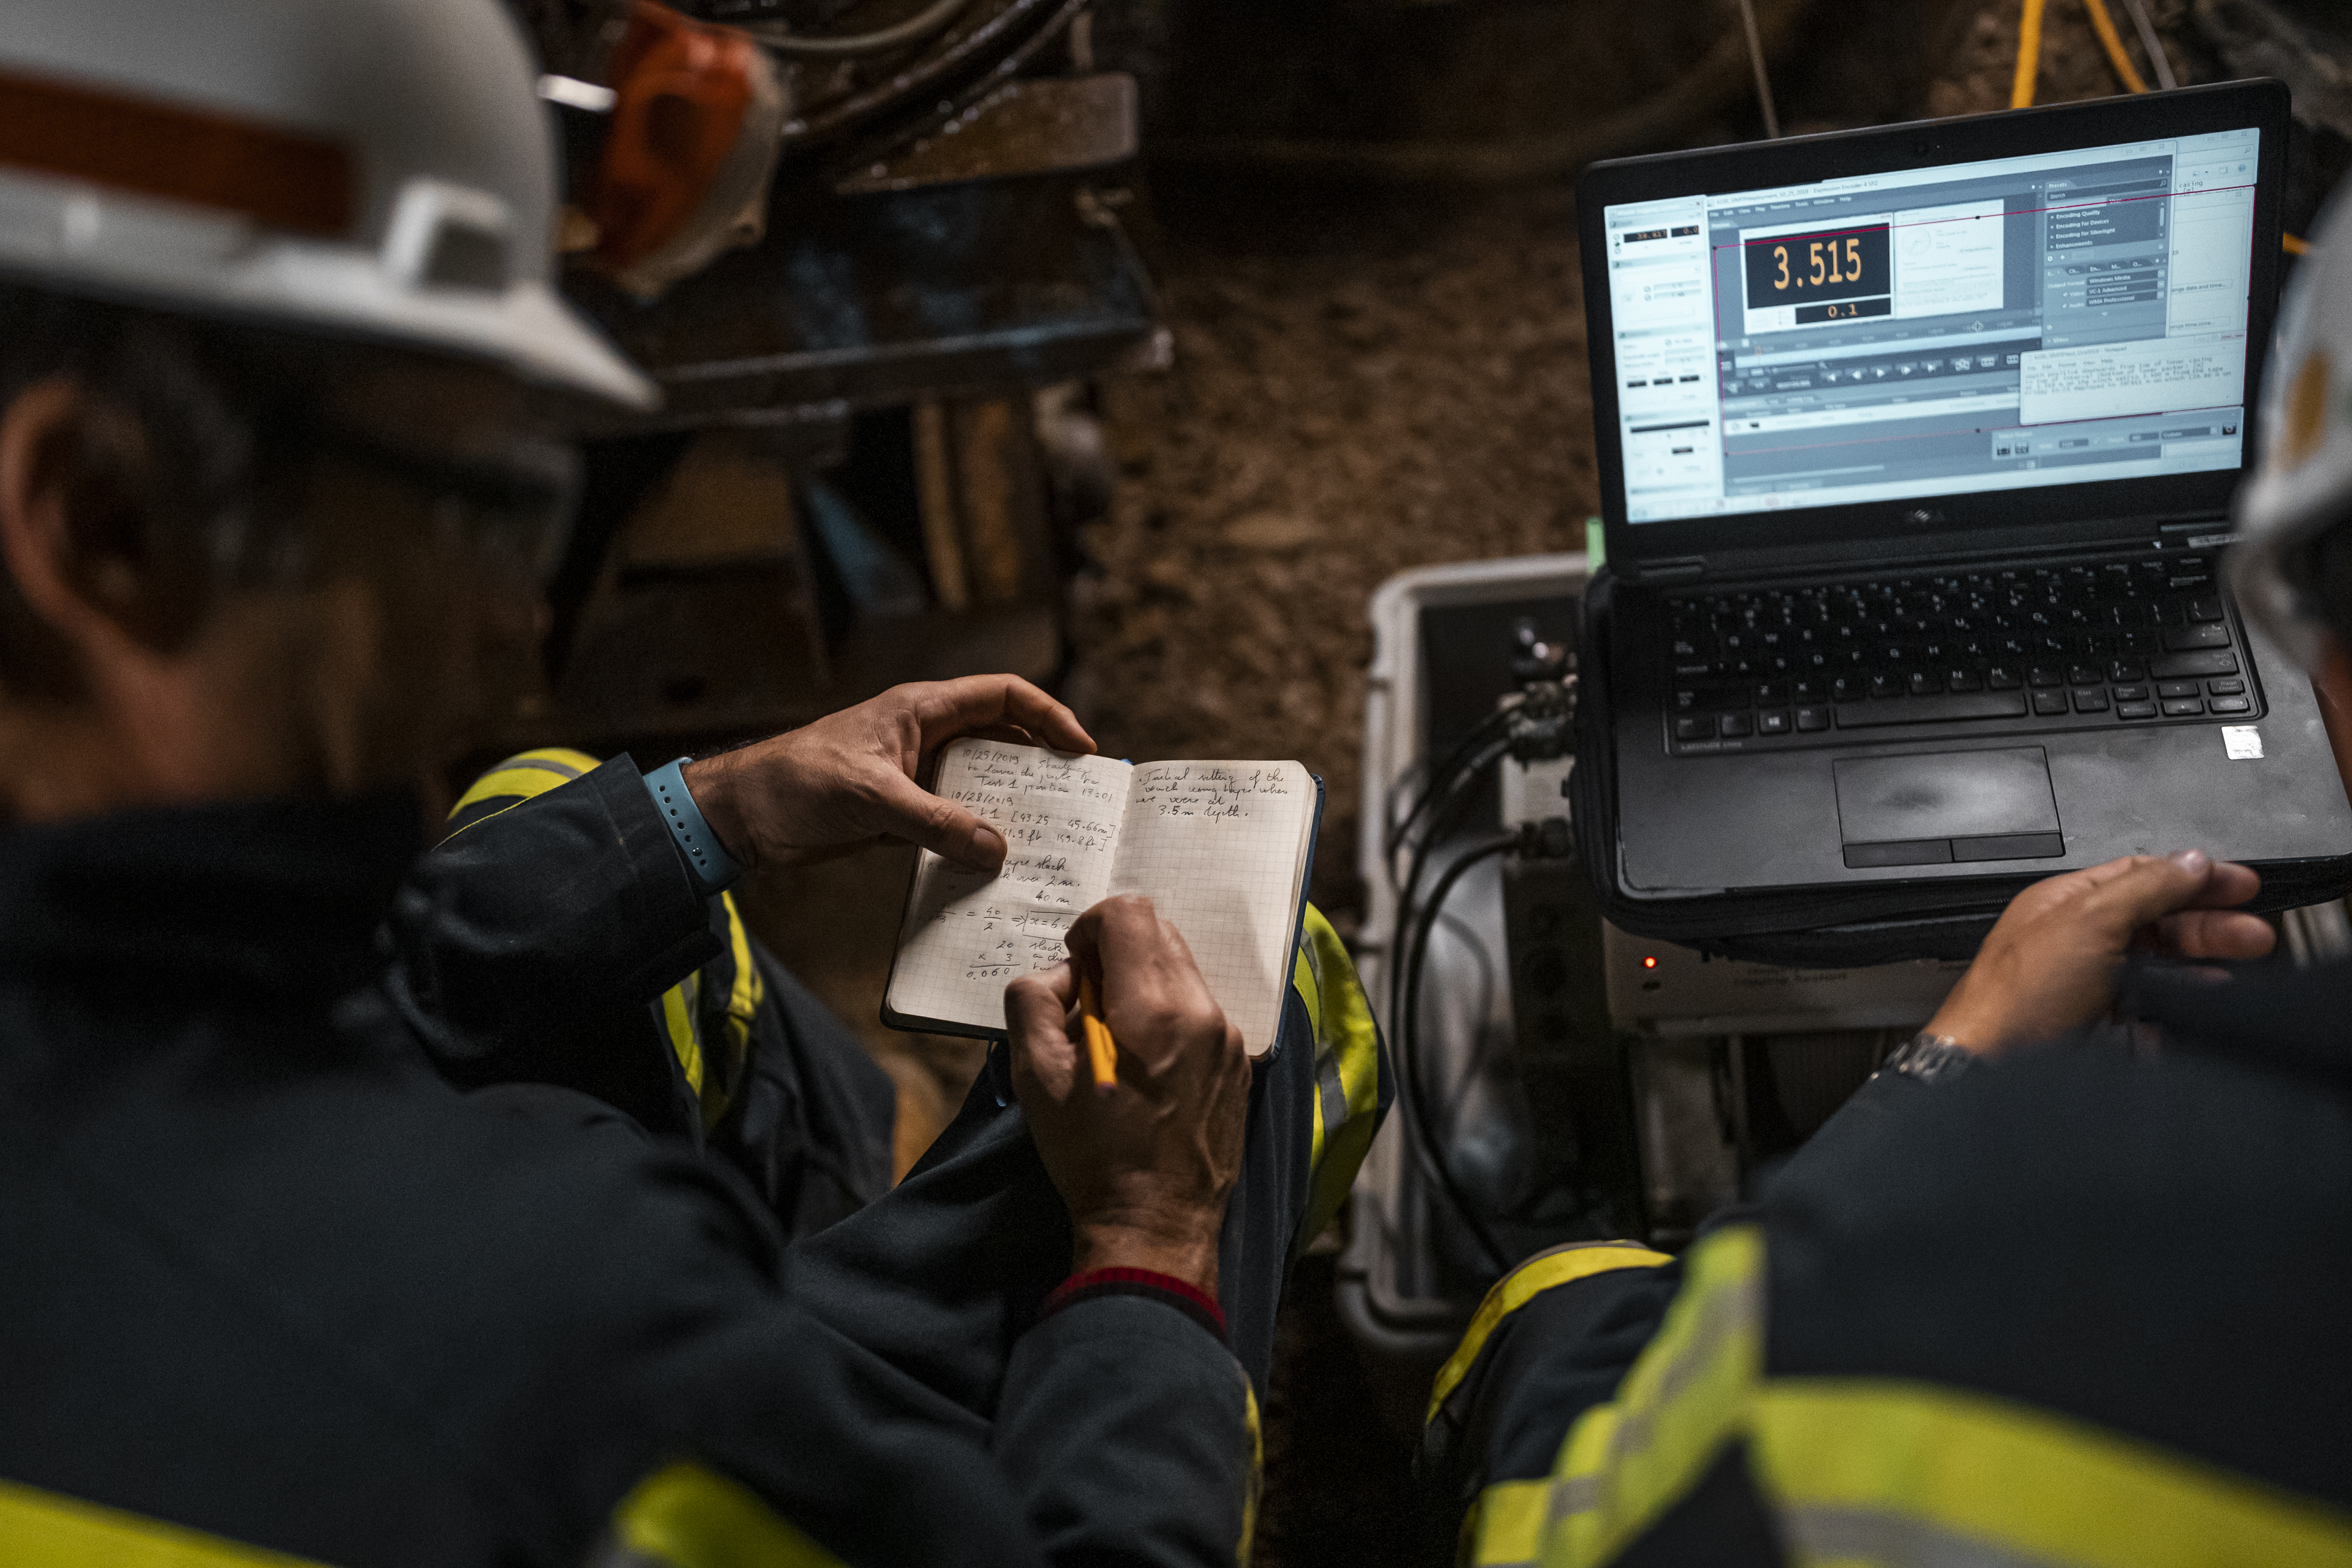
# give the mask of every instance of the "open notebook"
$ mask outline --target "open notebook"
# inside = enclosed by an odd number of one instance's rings
[[[1080,913],[1108,896],[1140,892],[1182,933],[1216,998],[1255,1057],[1272,1048],[1287,985],[1322,802],[1322,782],[1295,762],[1170,761],[1141,765],[1006,742],[962,739],[943,749],[935,792],[965,805],[1006,837],[1009,856],[997,874],[969,870],[926,851],[920,852],[884,1001],[883,1021],[893,1027],[997,1037],[1005,1033],[1003,989],[1013,977],[1065,960],[1064,934]]]

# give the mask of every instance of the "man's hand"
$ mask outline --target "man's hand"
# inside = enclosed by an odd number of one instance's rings
[[[2095,1019],[2112,1005],[2115,978],[2135,942],[2161,947],[2189,958],[2251,959],[2269,952],[2276,934],[2260,917],[2229,911],[2260,889],[2257,873],[2240,864],[2212,861],[2200,849],[2167,857],[2128,857],[2040,882],[2016,896],[1927,1029],[1981,1054],[1992,1054],[2011,1045],[2055,1037]]]
[[[1006,855],[1004,840],[970,812],[919,787],[915,777],[925,757],[950,739],[976,733],[1077,752],[1093,752],[1095,744],[1068,709],[1017,676],[992,675],[901,686],[795,731],[688,764],[683,772],[697,805],[730,856],[747,868],[823,858],[883,837],[908,840],[974,868],[995,871]]]
[[[1013,981],[1005,994],[1013,1082],[1037,1149],[1072,1217],[1075,1269],[1133,1267],[1178,1277],[1213,1297],[1217,1284],[1217,1246],[1226,1205],[1239,1173],[1251,1070],[1240,1033],[1226,1022],[1176,928],[1159,920],[1149,899],[1127,897],[1105,900],[1086,912],[1069,932],[1070,963]],[[1089,1068],[1076,1005],[1079,968],[1099,973],[1105,1017],[1118,1047],[1118,1083],[1097,1089]]]

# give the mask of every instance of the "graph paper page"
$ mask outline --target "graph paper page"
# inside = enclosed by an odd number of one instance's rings
[[[1067,957],[1063,935],[1077,916],[1107,894],[1131,770],[1124,762],[1004,742],[966,740],[952,742],[943,752],[934,793],[963,805],[1006,838],[1008,858],[994,875],[961,868],[927,850],[921,851],[887,990],[887,1006],[895,1014],[999,1032],[1004,1028],[1003,990],[1020,973],[1050,967]]]
[[[1280,1022],[1316,798],[1313,778],[1296,762],[1167,762],[1139,766],[1129,781],[1125,821],[1108,892],[1145,894],[1183,935],[1213,993],[1255,1057],[1271,1049]]]

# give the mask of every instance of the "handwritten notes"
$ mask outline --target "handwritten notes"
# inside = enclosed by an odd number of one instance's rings
[[[1007,860],[993,877],[926,854],[922,872],[929,876],[909,915],[929,926],[926,952],[959,982],[985,984],[995,993],[1018,973],[1052,966],[1066,956],[1063,935],[1077,915],[1105,896],[1125,807],[1128,764],[1097,757],[1067,756],[1025,746],[981,742],[953,749],[943,761],[935,793],[966,806],[1006,838]]]
[[[1184,936],[1209,984],[1255,1054],[1270,1048],[1279,1017],[1316,802],[1313,782],[1296,763],[1177,762],[1139,767],[1099,757],[1069,756],[1020,745],[967,740],[946,749],[935,792],[967,807],[1005,837],[1009,854],[997,874],[968,870],[925,851],[919,859],[889,987],[889,1014],[994,1031],[1003,1028],[1003,990],[1017,975],[1055,965],[1066,956],[1065,934],[1080,913],[1113,892],[1143,892]]]
[[[1138,767],[1130,785],[1127,830],[1108,890],[1112,894],[1137,892],[1151,897],[1160,915],[1181,931],[1213,993],[1255,1054],[1269,1049],[1279,1023],[1304,870],[1304,840],[1313,811],[1313,782],[1296,763],[1170,762]]]
[[[1148,814],[1155,817],[1247,818],[1257,816],[1263,801],[1294,795],[1286,764],[1251,763],[1173,763],[1150,765],[1137,771],[1131,787]]]

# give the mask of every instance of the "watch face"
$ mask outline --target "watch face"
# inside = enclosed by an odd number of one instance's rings
[[[1891,1054],[1886,1064],[1895,1069],[1927,1082],[1960,1070],[1975,1059],[1971,1051],[1947,1037],[1931,1035],[1923,1030]]]

